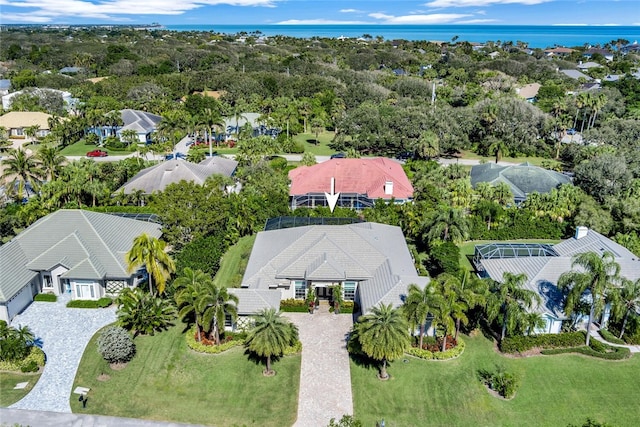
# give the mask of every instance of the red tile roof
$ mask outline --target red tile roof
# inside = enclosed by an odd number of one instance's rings
[[[391,199],[390,195],[385,195],[385,183],[390,180],[393,184],[392,196],[397,199],[407,199],[413,197],[413,188],[402,167],[398,162],[385,158],[362,158],[358,159],[344,158],[342,159],[333,159],[311,166],[302,166],[290,171],[289,176],[291,182],[290,195],[301,195],[309,193],[331,192],[331,178],[335,177],[335,192],[365,194],[372,199],[382,198]]]

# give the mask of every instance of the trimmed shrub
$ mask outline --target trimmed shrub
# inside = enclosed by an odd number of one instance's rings
[[[125,329],[118,326],[110,326],[103,331],[98,340],[98,351],[107,362],[112,363],[124,363],[129,361],[134,357],[136,350],[135,345],[129,333]]]
[[[631,353],[629,349],[625,347],[616,347],[607,345],[596,340],[592,339],[589,346],[583,346],[568,348],[550,349],[541,351],[542,354],[549,355],[571,353],[577,353],[607,360],[622,360],[630,357]]]
[[[298,340],[294,345],[286,347],[283,353],[284,356],[287,356],[297,354],[301,352],[302,350],[302,345],[301,341]]]
[[[308,302],[304,300],[292,299],[288,299],[280,301],[280,310],[284,312],[308,312],[309,308]]]
[[[191,328],[186,335],[186,342],[188,347],[193,350],[197,352],[211,354],[218,354],[228,350],[234,347],[240,346],[244,344],[244,338],[240,338],[240,334],[236,337],[228,341],[224,342],[217,346],[215,345],[207,345],[203,343],[197,341],[195,337],[196,333],[195,328]]]
[[[109,306],[113,303],[112,299],[108,297],[103,297],[97,300],[73,300],[68,302],[67,305],[68,308],[105,308]]]
[[[38,367],[44,366],[45,362],[45,354],[39,347],[31,346],[29,352],[28,356],[22,360],[16,361],[0,361],[0,370],[5,371],[19,372],[22,371],[22,367],[26,365],[30,365],[33,361]]]
[[[355,307],[354,302],[352,301],[343,301],[341,304],[339,313],[337,314],[353,314]],[[329,307],[329,312],[333,313],[334,311],[334,307]]]
[[[519,378],[515,373],[509,372],[502,366],[496,366],[495,372],[482,369],[478,371],[478,375],[481,381],[489,388],[495,391],[503,397],[509,399],[514,396],[520,383]]]
[[[37,372],[39,368],[37,364],[34,360],[31,360],[27,363],[23,363],[20,369],[22,373]]]
[[[463,353],[465,348],[465,343],[459,336],[457,342],[458,342],[457,346],[443,352],[434,352],[427,350],[421,349],[417,347],[412,347],[408,349],[405,353],[412,356],[427,360],[447,360],[454,359],[458,357]]]
[[[626,344],[624,341],[618,338],[606,329],[601,329],[599,332],[602,337],[607,341],[611,343],[618,344],[622,344],[622,345]]]
[[[217,234],[205,237],[197,238],[186,244],[176,256],[176,269],[179,274],[188,267],[194,270],[200,270],[214,277],[218,271],[220,266],[220,261],[228,247],[223,233],[217,233]],[[202,256],[202,254],[207,254],[207,256]]]
[[[517,336],[505,338],[499,345],[501,351],[505,353],[515,353],[524,352],[534,348],[540,348],[545,349],[565,347],[576,347],[581,345],[585,341],[586,337],[583,331],[557,334],[543,334],[531,336]]]
[[[43,302],[56,302],[57,300],[57,296],[53,294],[43,293],[39,293],[41,294],[37,294],[34,298],[34,301]]]

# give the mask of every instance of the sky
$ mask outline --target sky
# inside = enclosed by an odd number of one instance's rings
[[[539,25],[640,25],[640,0],[424,0],[420,1],[402,0],[0,0],[0,24],[148,24],[155,22],[165,25],[234,25],[251,24],[255,25],[356,24],[418,25],[440,24]]]

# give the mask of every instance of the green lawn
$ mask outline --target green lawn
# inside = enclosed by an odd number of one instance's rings
[[[548,162],[557,163],[557,161],[551,159],[540,157],[503,157],[501,161],[513,163],[521,163],[528,162],[536,166],[541,166],[543,162],[547,161]],[[460,158],[467,159],[472,159],[483,160],[483,159],[487,162],[495,162],[495,156],[482,156],[478,154],[471,151],[465,150],[460,150]]]
[[[133,152],[128,150],[119,151],[111,150],[107,148],[103,147],[98,147],[94,145],[87,145],[82,142],[83,141],[79,141],[73,144],[64,147],[61,151],[61,155],[66,156],[85,156],[87,152],[92,151],[96,149],[100,149],[108,152],[109,155],[127,155]]]
[[[608,361],[577,355],[535,356],[526,358],[506,358],[494,351],[492,343],[480,334],[473,338],[466,338],[466,351],[459,359],[443,362],[407,358],[410,362],[395,361],[388,370],[392,378],[384,383],[376,378],[376,371],[351,363],[351,375],[355,414],[367,427],[384,418],[388,426],[566,426],[570,423],[581,424],[587,417],[616,426],[637,426],[640,419],[640,406],[637,401],[637,389],[640,376],[640,356],[624,361]],[[494,369],[497,362],[520,375],[521,385],[513,399],[506,402],[490,395],[476,377],[477,369]]]
[[[460,251],[460,267],[468,269],[473,270],[473,267],[469,261],[467,257],[469,255],[473,256],[476,244],[477,245],[489,243],[503,242],[505,241],[477,240],[465,242],[459,245]],[[561,240],[545,239],[524,239],[522,240],[509,240],[509,242],[516,243],[544,243],[555,244],[561,242]]]
[[[226,287],[239,287],[252,250],[256,235],[251,235],[242,238],[225,253],[221,260],[220,267],[214,279],[216,283],[224,285]]]
[[[334,132],[321,132],[318,137],[319,143],[315,144],[316,135],[312,133],[303,133],[293,136],[293,140],[300,143],[304,146],[305,152],[310,152],[317,156],[319,155],[326,156],[330,155],[336,152],[336,150],[331,149],[328,145],[332,140],[334,136]]]
[[[41,373],[24,373],[0,372],[0,407],[6,407],[20,400],[35,386],[41,375]],[[25,389],[14,390],[15,385],[22,382],[30,382]]]
[[[137,355],[123,370],[113,371],[96,351],[96,336],[91,340],[84,353],[74,384],[90,388],[87,407],[83,408],[76,395],[72,395],[70,401],[72,411],[76,413],[88,413],[219,426],[243,425],[248,426],[277,426],[292,425],[296,418],[301,356],[297,355],[283,358],[273,365],[278,375],[268,378],[262,376],[263,365],[251,362],[240,347],[218,355],[205,355],[192,352],[186,345],[182,330],[184,325],[180,324],[165,332],[151,336],[136,337]],[[106,381],[97,380],[102,373],[111,377]]]

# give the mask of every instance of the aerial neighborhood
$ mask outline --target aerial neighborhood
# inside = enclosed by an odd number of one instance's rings
[[[92,415],[202,425],[317,426],[321,427],[478,425],[635,426],[640,418],[636,395],[640,373],[640,233],[640,52],[634,40],[615,39],[603,45],[530,47],[524,42],[413,41],[376,37],[305,38],[125,27],[16,27],[2,28],[0,68],[0,421],[37,425],[38,414]],[[118,418],[104,418],[106,425],[119,425]]]

